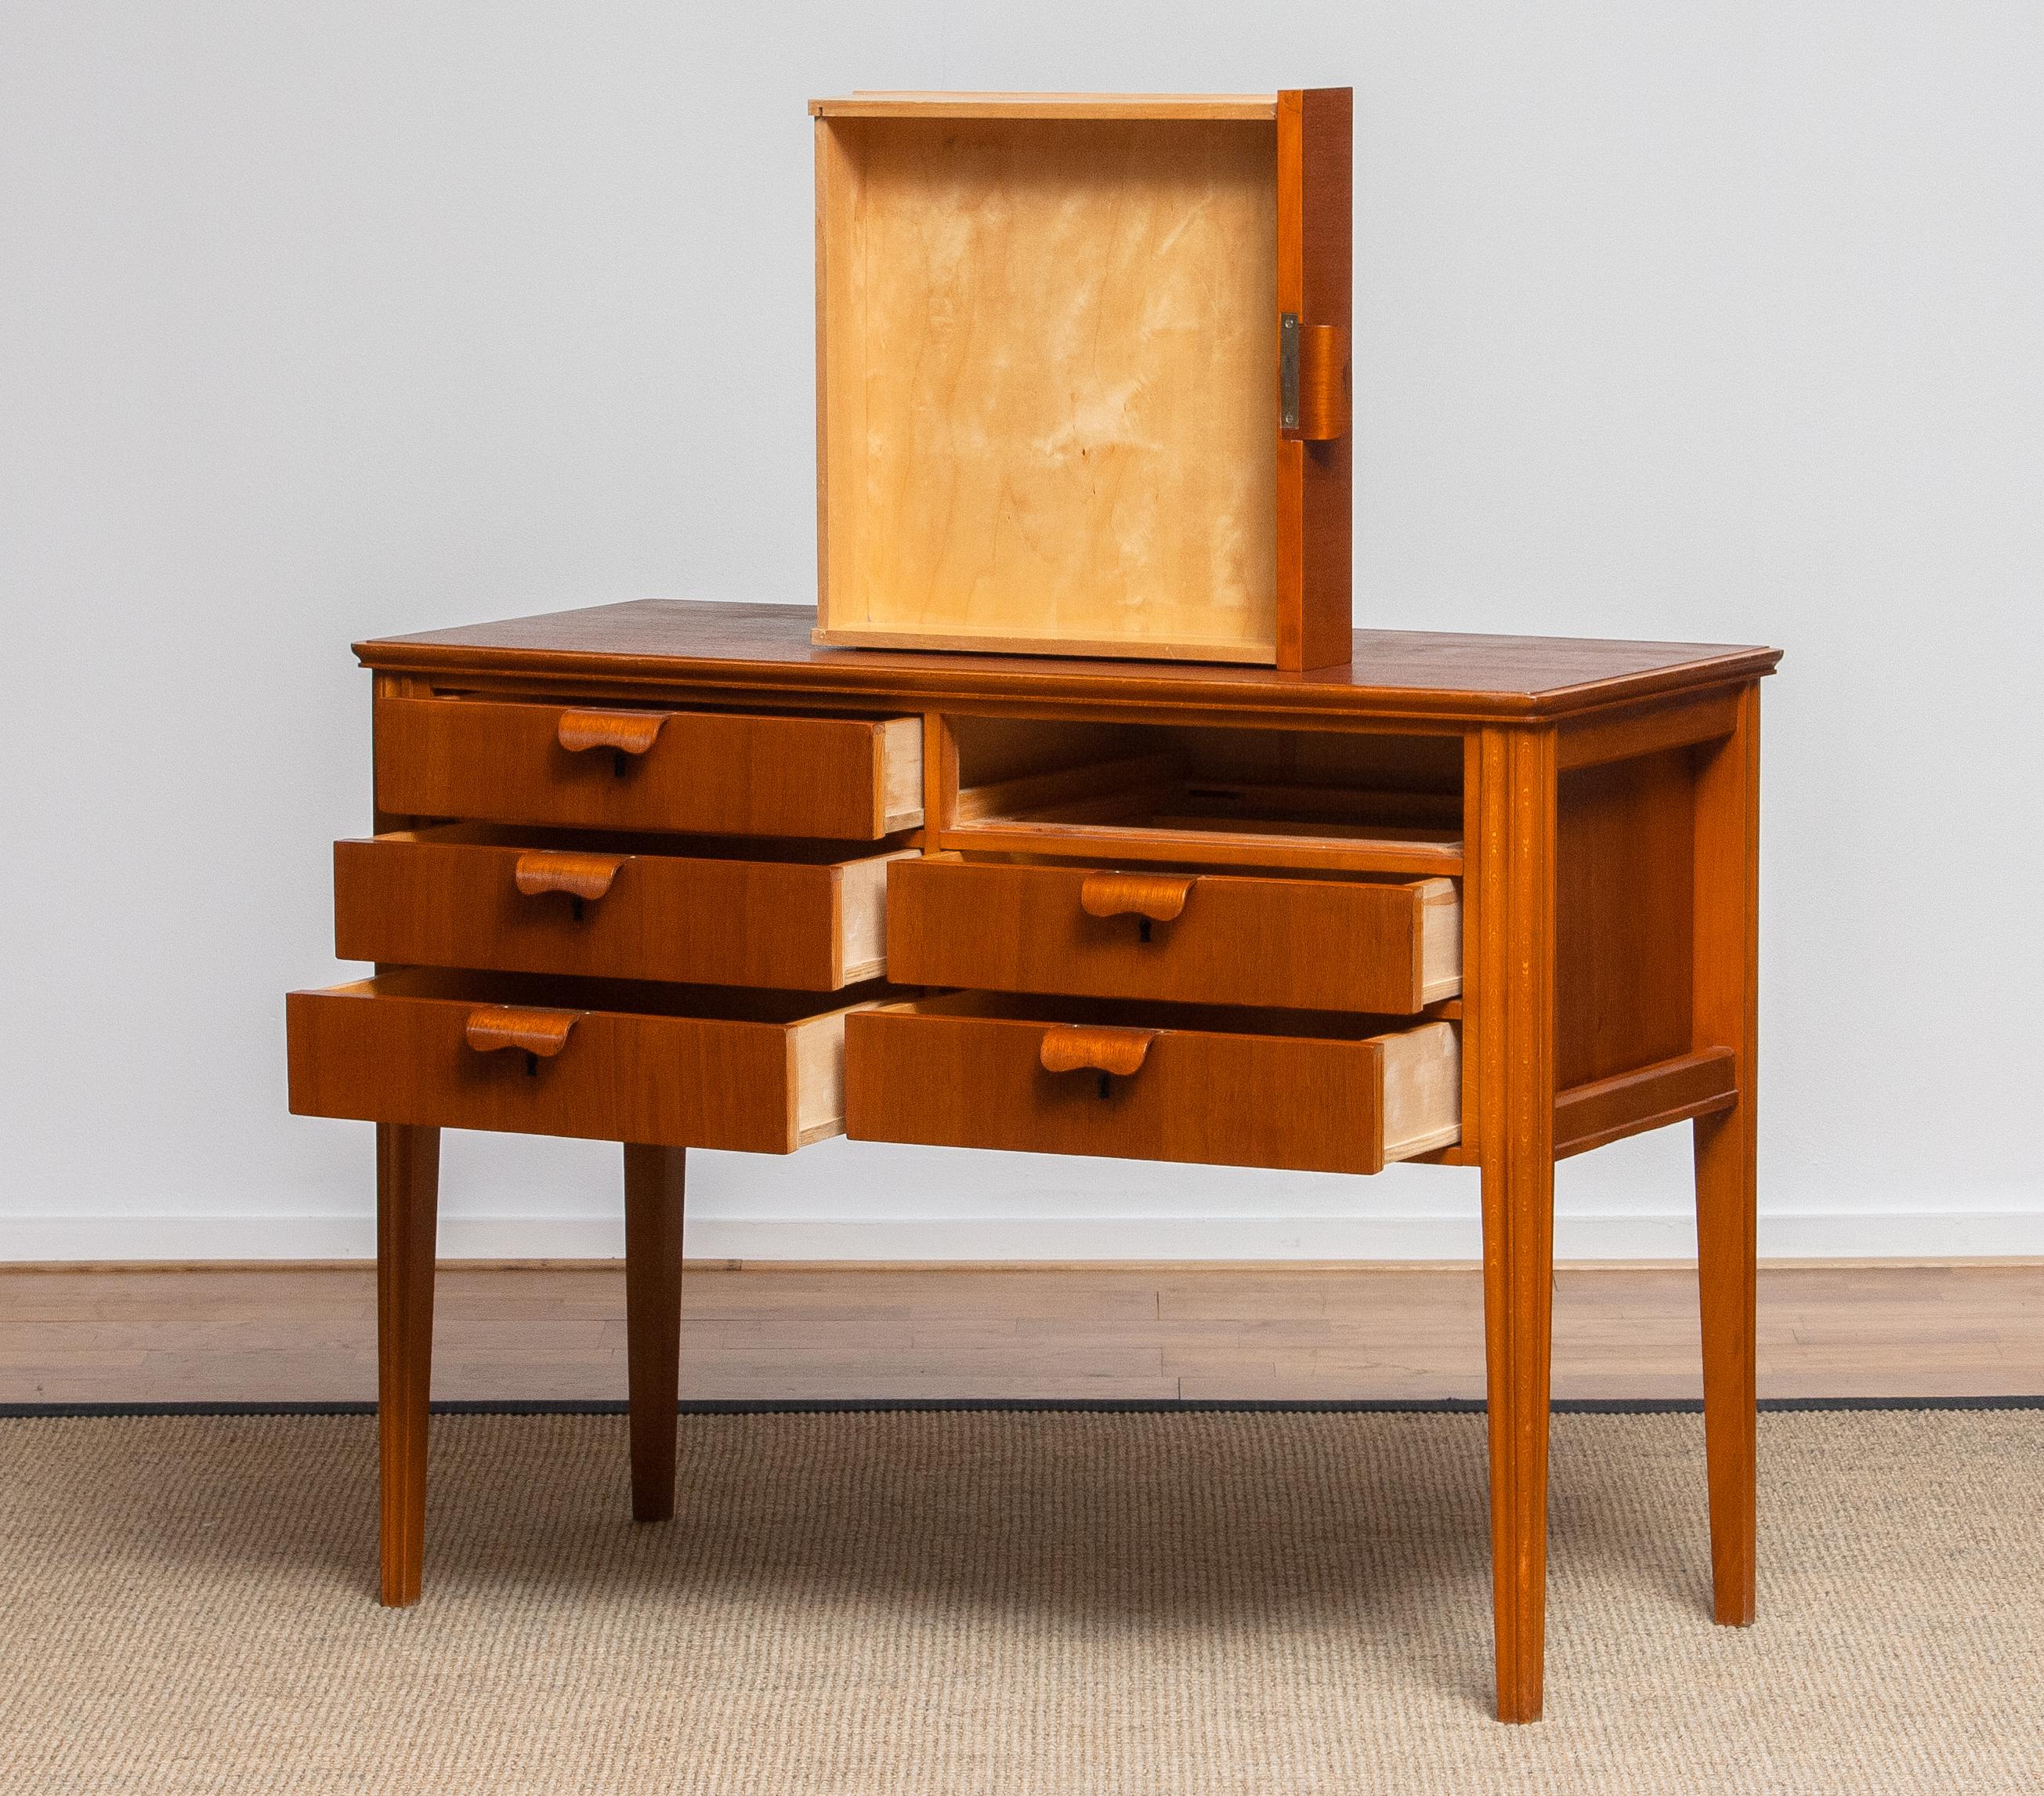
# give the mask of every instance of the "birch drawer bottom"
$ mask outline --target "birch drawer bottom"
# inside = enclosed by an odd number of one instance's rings
[[[784,1153],[842,1130],[844,1003],[813,994],[461,973],[413,968],[287,998],[290,1109],[296,1113],[486,1130],[578,1136],[647,1144]]]
[[[846,1022],[846,1133],[859,1140],[1358,1173],[1456,1142],[1460,1134],[1460,1049],[1456,1025],[1441,1021],[1384,1031],[1382,1020],[1324,1014],[1108,1004],[963,993],[858,1010]]]

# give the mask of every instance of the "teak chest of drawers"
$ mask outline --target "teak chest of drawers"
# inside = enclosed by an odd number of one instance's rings
[[[1368,1173],[1396,1159],[1481,1167],[1499,1714],[1527,1721],[1541,1711],[1554,1166],[1557,1160],[1648,1129],[1693,1120],[1716,1615],[1735,1625],[1753,1615],[1754,1145],[1758,681],[1779,660],[1769,648],[1362,632],[1347,667],[1315,671],[865,651],[812,645],[803,610],[647,601],[358,645],[375,677],[375,835],[336,845],[338,952],[378,964],[374,978],[289,1000],[292,1108],[378,1124],[383,1600],[408,1604],[421,1590],[439,1129],[448,1126],[616,1139],[624,1146],[634,1515],[673,1513],[683,1160],[690,1146],[783,1153],[824,1136]]]

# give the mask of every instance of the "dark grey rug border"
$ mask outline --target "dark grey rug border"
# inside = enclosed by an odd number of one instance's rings
[[[1488,1406],[1482,1399],[1381,1400],[1224,1400],[1019,1398],[874,1398],[701,1401],[681,1402],[679,1413],[703,1415],[761,1415],[920,1412],[999,1412],[1125,1414],[1213,1413],[1485,1413]],[[340,1417],[375,1415],[378,1406],[370,1402],[0,1402],[0,1420],[168,1417]],[[2034,1395],[1925,1398],[1823,1397],[1762,1399],[1757,1407],[1764,1413],[2044,1410],[2044,1394]],[[436,1415],[624,1415],[628,1406],[620,1400],[440,1401],[430,1406]],[[1700,1399],[1558,1399],[1550,1406],[1554,1413],[1603,1415],[1700,1414]]]

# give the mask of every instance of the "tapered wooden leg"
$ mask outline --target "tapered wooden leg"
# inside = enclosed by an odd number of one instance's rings
[[[1757,1514],[1755,1198],[1754,1137],[1746,1105],[1729,1112],[1698,1118],[1695,1125],[1698,1247],[1714,1616],[1720,1624],[1744,1626],[1754,1620]]]
[[[1695,1125],[1697,1235],[1715,1617],[1722,1625],[1743,1625],[1754,1620],[1756,1544],[1756,1136],[1758,981],[1758,686],[1742,693],[1736,729],[1700,768],[1696,790],[1695,1044],[1735,1050],[1739,1098],[1731,1110],[1698,1118]]]
[[[438,1129],[380,1123],[377,1125],[381,1600],[385,1606],[402,1606],[417,1602],[421,1590],[426,1488],[440,1136]]]
[[[669,1519],[674,1509],[685,1150],[628,1144],[624,1146],[628,1360],[632,1510],[635,1520],[646,1523]]]
[[[1481,1168],[1497,1713],[1501,1721],[1533,1722],[1543,1709],[1553,1250],[1556,763],[1551,731],[1485,730],[1481,742],[1475,871],[1478,941],[1471,1006],[1477,1035],[1479,1156]]]

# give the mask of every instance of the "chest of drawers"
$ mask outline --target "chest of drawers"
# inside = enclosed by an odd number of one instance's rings
[[[378,1129],[384,1600],[409,1603],[420,1593],[439,1129],[450,1126],[613,1139],[624,1144],[634,1514],[653,1521],[673,1513],[683,1161],[690,1146],[785,1154],[835,1133],[871,1140],[1374,1174],[1393,1160],[1477,1166],[1482,1175],[1499,1713],[1531,1720],[1541,1709],[1553,1176],[1556,1160],[1654,1126],[1694,1123],[1716,1616],[1751,1619],[1754,1558],[1753,1313],[1758,682],[1779,657],[1758,648],[1358,633],[1348,666],[1316,671],[851,651],[811,644],[804,611],[647,602],[358,645],[375,677],[375,833],[336,845],[336,948],[375,975],[289,1000],[291,1104],[300,1113],[370,1120]]]

